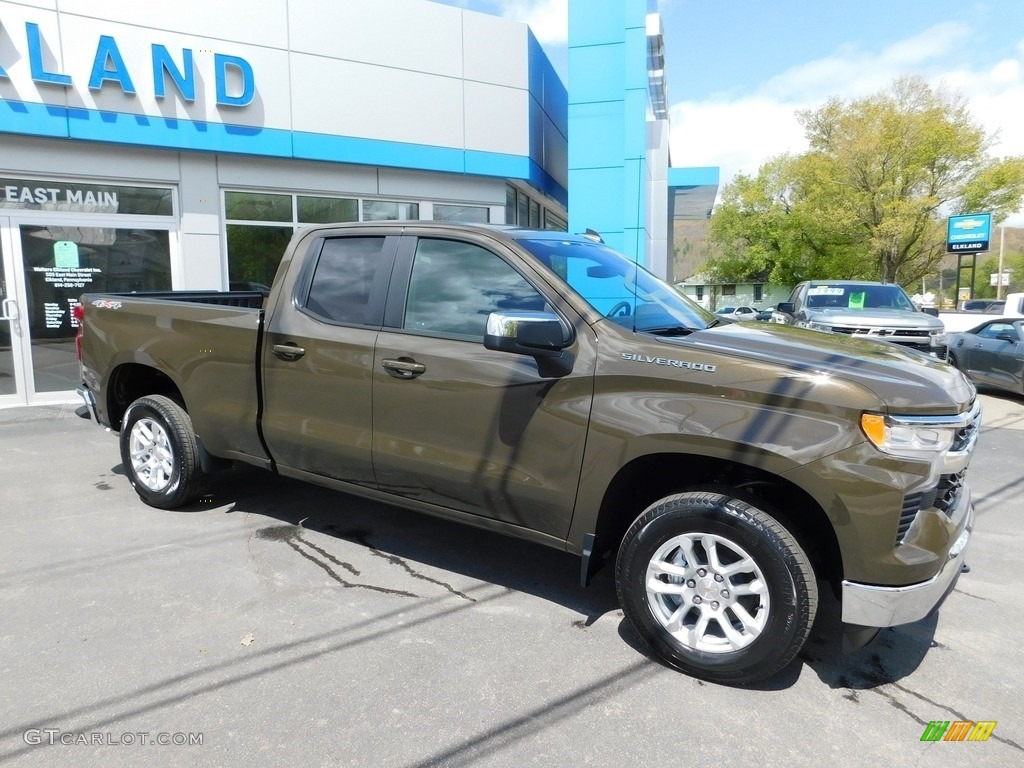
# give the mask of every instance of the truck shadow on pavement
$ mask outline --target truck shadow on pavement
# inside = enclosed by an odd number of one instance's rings
[[[205,512],[222,508],[225,515],[249,514],[267,517],[267,523],[256,528],[255,538],[290,546],[302,560],[314,564],[342,586],[417,598],[425,591],[441,589],[470,602],[474,582],[496,585],[558,604],[580,616],[568,624],[573,631],[585,631],[599,620],[615,620],[622,641],[661,666],[619,610],[610,561],[596,574],[588,588],[579,586],[579,559],[574,555],[508,536],[281,477],[243,465],[214,475],[209,494],[178,513]],[[913,673],[929,651],[942,652],[946,648],[933,638],[938,620],[933,616],[903,627],[885,629],[866,647],[850,654],[843,651],[839,602],[828,585],[820,583],[818,615],[806,647],[788,667],[769,680],[750,688],[766,691],[787,689],[797,682],[806,664],[829,688],[848,690],[844,697],[856,702],[859,691],[895,683]],[[396,579],[384,584],[364,583],[359,562],[369,557],[383,559],[399,569]],[[123,474],[120,465],[113,472]]]

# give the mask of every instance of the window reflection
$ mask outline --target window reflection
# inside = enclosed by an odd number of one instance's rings
[[[25,276],[27,310],[32,347],[32,361],[35,392],[51,392],[73,390],[80,381],[74,338],[77,332],[77,324],[70,312],[83,293],[130,292],[171,290],[169,232],[161,230],[56,225],[51,227],[21,226],[20,230]]]
[[[406,311],[405,328],[411,330],[478,337],[483,338],[488,314],[500,310],[525,310],[544,311],[545,300],[523,277],[493,253],[472,244],[450,241],[423,239],[418,242],[410,285]]]

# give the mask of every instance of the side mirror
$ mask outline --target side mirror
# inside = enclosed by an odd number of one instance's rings
[[[1016,343],[1020,340],[1016,332],[1007,330],[997,333],[996,337],[997,339],[1013,343]]]
[[[920,309],[923,313],[934,317],[938,317],[939,313],[938,309],[934,307],[924,307]]]
[[[792,302],[779,302],[776,307],[776,310],[782,313],[793,315],[795,312],[795,304]]]
[[[488,349],[532,356],[536,358],[559,357],[567,344],[564,327],[558,316],[552,313],[527,311],[491,312],[487,320],[483,346]]]

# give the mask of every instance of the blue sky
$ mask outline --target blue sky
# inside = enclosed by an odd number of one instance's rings
[[[1024,155],[1024,0],[659,0],[664,31],[674,166],[719,165],[724,185],[737,172],[755,173],[764,160],[779,153],[804,151],[806,145],[793,113],[798,109],[818,107],[830,97],[855,98],[882,90],[902,75],[919,75],[935,87],[947,87],[965,96],[974,119],[996,138],[992,155]],[[568,0],[434,0],[447,4],[528,22],[557,68],[565,78]],[[1024,214],[1008,222],[1024,226]]]

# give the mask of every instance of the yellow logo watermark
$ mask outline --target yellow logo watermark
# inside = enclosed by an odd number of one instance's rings
[[[930,721],[919,740],[928,742],[947,741],[988,741],[998,721]]]

